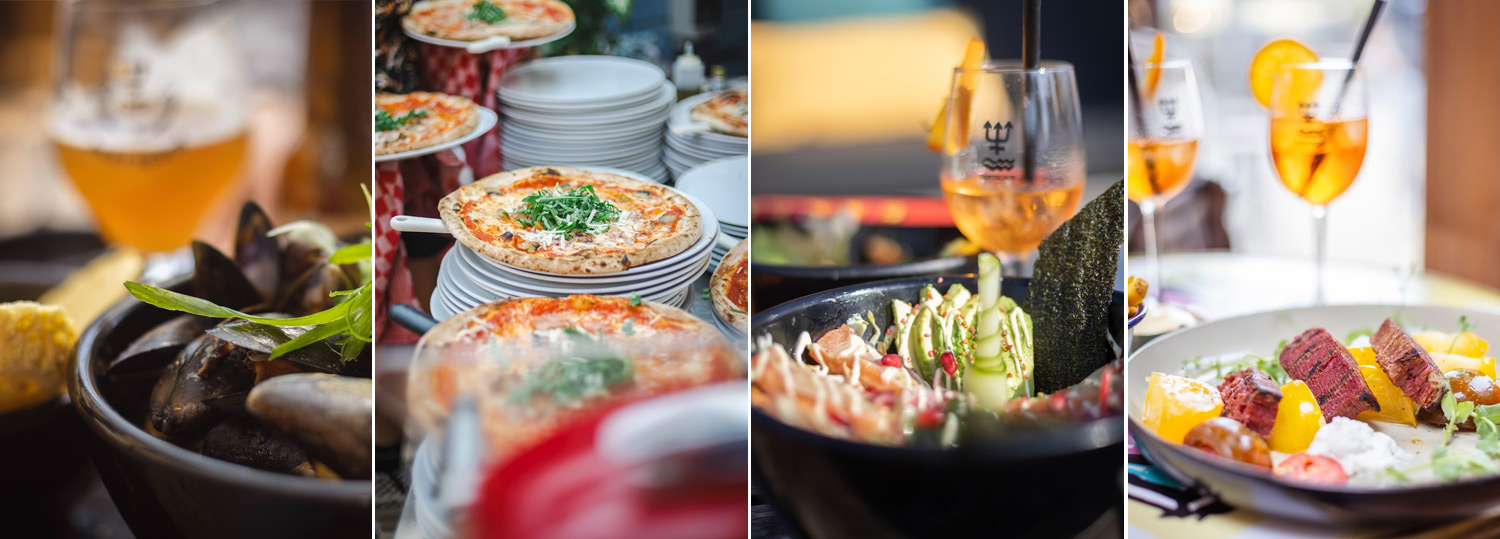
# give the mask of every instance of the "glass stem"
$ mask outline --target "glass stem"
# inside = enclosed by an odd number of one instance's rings
[[[1147,307],[1152,307],[1160,302],[1160,295],[1164,285],[1161,279],[1161,275],[1157,229],[1157,213],[1156,202],[1150,199],[1138,202],[1138,206],[1141,212],[1147,262],[1145,276],[1148,282]]]
[[[1327,205],[1313,205],[1311,210],[1314,228],[1314,240],[1315,286],[1314,305],[1322,305],[1326,304],[1325,283],[1325,273],[1327,254]]]
[[[995,253],[1000,260],[1002,265],[1001,270],[1001,275],[1007,277],[1029,277],[1029,266],[1032,258],[1036,251],[1034,250],[1029,252],[1019,253],[999,252]]]

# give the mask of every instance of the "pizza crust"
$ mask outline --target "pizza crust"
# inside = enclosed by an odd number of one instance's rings
[[[569,5],[559,0],[530,0],[526,3],[537,4],[560,11],[565,15],[559,20],[508,20],[493,25],[480,22],[465,22],[456,25],[452,22],[454,17],[462,18],[477,0],[425,0],[414,4],[402,21],[403,28],[413,33],[457,41],[477,41],[494,37],[507,37],[513,40],[533,39],[551,36],[562,32],[574,25],[575,16]],[[509,14],[513,12],[512,8],[517,2],[502,0],[490,0]]]
[[[396,94],[382,93],[376,96],[375,109],[380,110],[385,105],[402,102],[413,97],[420,99],[443,102],[449,106],[466,110],[459,122],[453,126],[425,139],[412,141],[409,136],[392,143],[382,143],[379,139],[380,132],[375,133],[375,155],[380,156],[406,152],[440,145],[463,137],[478,127],[479,117],[476,104],[465,97],[431,92],[413,92],[408,94]],[[396,132],[409,132],[409,129],[423,127],[421,122],[399,128]]]
[[[731,89],[719,93],[708,100],[693,107],[690,113],[691,119],[709,125],[714,131],[732,136],[747,137],[749,128],[746,117],[736,115],[733,119],[739,122],[732,122],[731,119],[725,117],[721,100],[730,95],[737,94],[746,102],[746,108],[748,112],[748,92],[741,89]]]
[[[565,275],[614,273],[679,254],[697,242],[703,233],[702,215],[698,208],[684,196],[659,184],[637,180],[613,174],[562,167],[532,167],[504,172],[487,177],[449,193],[439,203],[440,215],[448,229],[466,247],[495,261],[523,269]],[[667,236],[656,238],[643,248],[631,252],[610,254],[589,250],[562,256],[543,256],[523,251],[510,245],[497,245],[475,236],[465,223],[461,212],[464,201],[482,196],[489,191],[504,192],[517,182],[529,179],[545,172],[554,172],[567,180],[580,180],[592,183],[611,183],[633,190],[648,190],[658,193],[683,212],[675,230]]]
[[[748,237],[736,244],[724,257],[713,273],[710,282],[710,295],[715,313],[724,321],[742,333],[748,333],[748,327],[749,319],[747,311],[737,310],[727,296],[725,290],[737,266],[748,257],[749,241]],[[748,296],[745,301],[748,307]],[[749,288],[747,283],[747,296]]]

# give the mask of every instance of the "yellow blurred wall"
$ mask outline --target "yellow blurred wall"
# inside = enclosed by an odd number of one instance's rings
[[[813,145],[848,145],[897,139],[921,139],[948,95],[952,69],[961,61],[967,40],[982,35],[978,22],[969,13],[945,9],[912,14],[802,23],[752,22],[751,75],[755,91],[752,101],[753,146],[756,153],[783,151]]]

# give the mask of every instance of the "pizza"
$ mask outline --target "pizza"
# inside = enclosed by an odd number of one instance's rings
[[[748,245],[748,237],[734,246],[724,257],[712,275],[710,282],[710,294],[715,311],[721,319],[742,333],[748,333],[748,313],[749,303],[748,287],[749,266]]]
[[[719,93],[692,108],[690,113],[693,120],[705,123],[718,132],[730,135],[742,137],[748,136],[749,123],[748,114],[748,91],[741,89],[731,89]]]
[[[566,30],[574,24],[574,14],[568,4],[558,0],[428,0],[415,3],[402,22],[404,28],[411,32],[443,39],[462,41],[475,41],[496,37],[507,37],[513,40],[531,39],[555,35]]]
[[[681,194],[662,185],[607,173],[560,167],[532,167],[495,174],[453,191],[439,202],[439,212],[449,231],[468,248],[498,262],[523,269],[556,274],[593,274],[617,272],[677,255],[698,241],[704,231],[700,210]]]
[[[376,99],[374,145],[375,155],[387,155],[431,147],[458,139],[471,132],[478,126],[479,116],[475,103],[464,97],[430,92],[414,92],[405,94],[380,93]]]
[[[492,456],[523,449],[577,418],[611,404],[744,377],[746,373],[742,354],[713,325],[672,306],[632,298],[579,295],[558,298],[513,298],[476,307],[441,322],[421,338],[416,349],[408,393],[414,419],[424,428],[441,429],[459,395],[472,395],[480,416],[481,429]]]

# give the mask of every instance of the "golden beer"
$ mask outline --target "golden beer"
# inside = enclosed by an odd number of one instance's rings
[[[1020,178],[973,176],[956,180],[944,172],[941,183],[948,206],[957,226],[966,237],[986,250],[1010,253],[1026,253],[1037,248],[1043,239],[1076,213],[1082,196],[1084,182],[1082,177],[1053,180],[1039,180],[1033,184]]]

